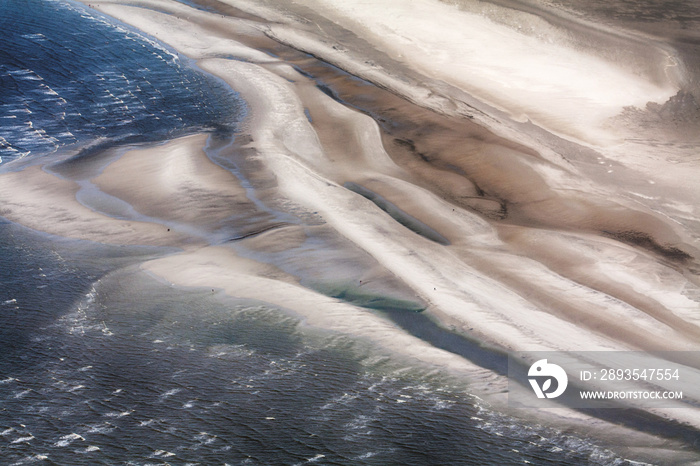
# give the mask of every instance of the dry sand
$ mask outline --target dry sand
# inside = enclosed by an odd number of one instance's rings
[[[504,379],[416,338],[369,311],[318,293],[319,285],[358,283],[377,293],[427,306],[425,313],[446,329],[509,350],[700,350],[700,288],[698,255],[697,166],[659,170],[673,156],[686,157],[689,146],[668,142],[664,153],[630,150],[641,143],[624,139],[625,128],[607,119],[648,98],[662,103],[677,90],[671,77],[637,73],[577,50],[557,73],[532,74],[529,65],[568,52],[563,45],[543,45],[531,36],[516,48],[518,33],[501,24],[489,29],[489,19],[463,10],[451,20],[477,27],[484,41],[504,35],[496,58],[452,46],[462,39],[436,36],[434,28],[453,11],[442,3],[441,16],[419,29],[405,2],[387,2],[394,16],[340,2],[299,2],[289,6],[242,1],[212,2],[223,14],[210,13],[167,0],[91,2],[92,7],[143,30],[198,62],[199,67],[227,81],[247,101],[249,114],[237,142],[220,155],[234,162],[253,190],[245,189],[240,178],[206,157],[207,135],[196,135],[149,147],[130,148],[99,172],[35,166],[0,175],[2,216],[49,233],[109,243],[177,246],[185,252],[143,264],[145,270],[179,285],[220,288],[233,295],[267,301],[296,313],[309,325],[366,339],[390,352],[469,377],[483,393],[505,385]],[[115,198],[133,207],[128,220],[89,208],[75,198],[82,185],[97,201]],[[657,413],[700,427],[700,412],[686,408]],[[556,414],[604,430],[599,423],[567,409]],[[603,85],[590,74],[574,80],[565,77],[591,67],[608,77]],[[509,66],[500,74],[521,82],[493,82],[494,62]],[[391,210],[348,188],[348,183],[381,197]],[[532,91],[517,98],[503,92],[504,86],[524,86]],[[302,52],[310,52],[355,74],[350,76]],[[600,90],[611,83],[630,92],[621,96]],[[417,233],[404,225],[408,221],[435,234]],[[467,67],[484,71],[464,82]],[[503,394],[491,394],[493,403],[503,403]],[[526,45],[537,52],[529,56],[518,47]],[[587,111],[572,115],[572,105]]]

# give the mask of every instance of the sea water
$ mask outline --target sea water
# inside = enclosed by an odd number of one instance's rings
[[[4,162],[31,155],[48,155],[68,146],[100,140],[106,143],[165,139],[183,132],[229,125],[238,119],[243,109],[230,90],[214,78],[197,72],[183,59],[160,44],[125,26],[107,20],[98,14],[71,3],[48,0],[4,0],[0,5],[0,139],[0,156]]]
[[[0,219],[0,463],[5,464],[395,464],[625,464],[619,457],[580,438],[543,427],[530,426],[489,409],[462,384],[441,373],[403,365],[346,336],[311,330],[285,311],[263,303],[227,297],[207,289],[180,289],[154,279],[137,268],[142,261],[174,252],[163,248],[118,247],[57,238]],[[23,157],[51,157],[70,147],[100,140],[108,144],[160,139],[183,132],[235,127],[244,107],[230,91],[154,41],[76,4],[46,0],[7,0],[0,3],[0,80],[0,152],[4,162]]]

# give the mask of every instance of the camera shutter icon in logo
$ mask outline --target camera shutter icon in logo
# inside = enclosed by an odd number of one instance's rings
[[[568,383],[568,378],[566,373],[559,365],[548,363],[546,359],[542,359],[535,362],[530,368],[528,372],[528,379],[534,391],[538,398],[555,398],[563,394],[567,387]],[[553,380],[557,383],[553,388],[552,384]]]

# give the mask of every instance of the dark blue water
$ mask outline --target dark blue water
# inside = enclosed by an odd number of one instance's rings
[[[617,456],[575,436],[525,423],[491,411],[468,393],[467,387],[431,370],[405,366],[347,337],[310,330],[282,310],[259,303],[228,298],[207,290],[180,290],[159,282],[139,270],[138,263],[173,252],[162,249],[106,246],[42,235],[0,219],[0,464],[325,464],[408,465],[451,464],[626,464]],[[49,158],[63,148],[100,139],[112,143],[163,139],[175,134],[205,129],[234,128],[244,106],[228,88],[194,69],[162,47],[75,4],[50,0],[1,0],[0,11],[0,155],[5,162],[24,156]]]
[[[128,142],[161,139],[187,131],[233,126],[239,118],[244,106],[229,89],[213,78],[197,72],[187,62],[158,44],[127,28],[105,20],[81,6],[53,0],[2,0],[0,4],[0,158],[5,162],[22,156],[51,154],[65,146],[100,140]]]

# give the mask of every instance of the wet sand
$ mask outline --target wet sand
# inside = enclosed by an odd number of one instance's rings
[[[575,83],[549,76],[527,100],[511,99],[486,78],[465,82],[465,63],[454,59],[465,50],[410,35],[414,22],[377,24],[406,39],[406,44],[377,34],[366,27],[367,12],[325,2],[301,2],[284,8],[271,3],[202,1],[213,13],[165,0],[130,1],[116,0],[89,5],[163,41],[228,83],[248,104],[248,117],[233,142],[210,135],[194,135],[152,146],[127,148],[104,156],[104,166],[90,168],[79,160],[0,174],[2,216],[52,234],[115,244],[172,246],[184,251],[143,264],[143,269],[174,284],[221,289],[234,296],[264,300],[288,309],[312,327],[354,335],[393,353],[473,380],[474,390],[505,410],[505,378],[407,333],[391,320],[328,291],[341,287],[347,296],[383,296],[409,307],[424,308],[424,315],[449,332],[507,351],[700,350],[700,300],[697,166],[688,161],[698,142],[677,132],[653,134],[648,141],[630,137],[645,122],[631,117],[629,107],[656,100],[662,105],[678,91],[679,77],[656,73],[660,64],[614,66],[603,56],[570,61],[570,71],[592,62],[611,77],[604,86],[631,87],[628,100],[596,95],[596,79]],[[561,408],[534,416],[610,436],[610,426],[579,412]],[[654,410],[652,414],[700,428],[700,411],[689,408]],[[613,436],[620,448],[659,442],[620,427]],[[540,61],[567,49],[553,51],[528,35]],[[481,26],[490,20],[463,10],[463,18]],[[552,102],[552,91],[564,95],[575,88],[579,96]],[[499,25],[512,41],[519,38],[501,17]],[[431,53],[441,53],[438,67],[429,70]],[[425,56],[406,52],[423,43]],[[531,88],[537,75],[522,76]],[[571,117],[572,108],[582,108],[581,115]]]

